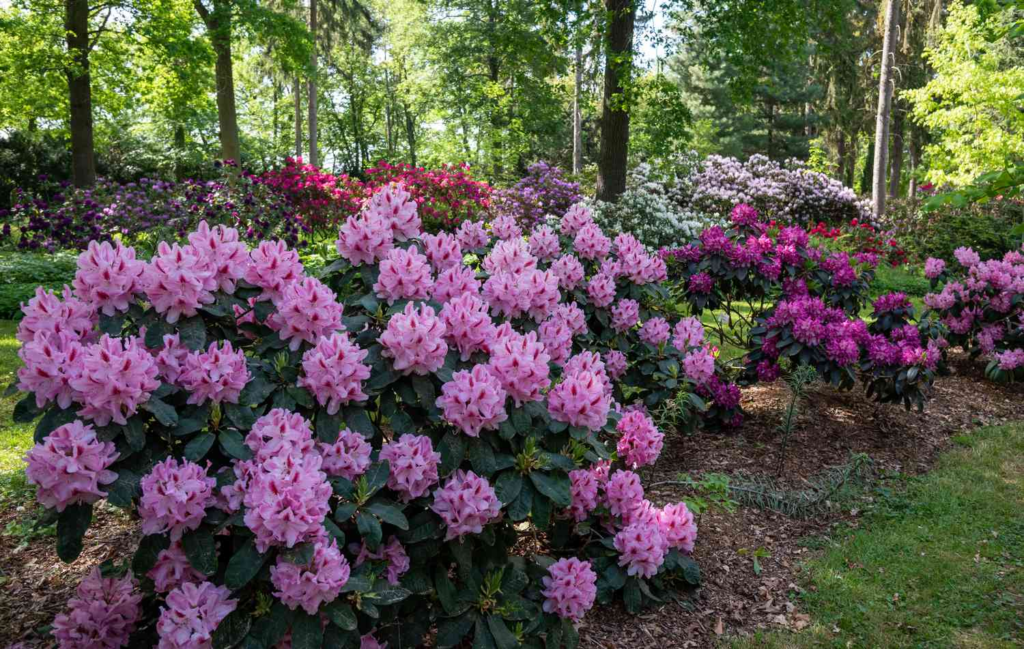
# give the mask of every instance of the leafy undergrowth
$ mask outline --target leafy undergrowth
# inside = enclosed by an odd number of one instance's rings
[[[736,649],[755,647],[1016,647],[1024,635],[1024,481],[1024,423],[980,429],[954,440],[962,447],[944,454],[933,472],[913,480],[897,492],[883,492],[878,507],[853,529],[826,540],[824,556],[807,563],[804,605],[813,622],[805,631],[762,634],[734,643]]]
[[[23,501],[31,494],[30,488],[25,479],[23,457],[32,444],[32,425],[12,423],[13,408],[22,395],[16,395],[8,397],[0,397],[0,505],[5,505],[14,500]],[[9,321],[0,321],[0,392],[16,379],[16,372],[21,363],[17,355],[19,344],[15,337],[16,323]]]

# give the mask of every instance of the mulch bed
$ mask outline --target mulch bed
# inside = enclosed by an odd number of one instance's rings
[[[824,533],[841,522],[856,524],[857,510],[835,510],[807,519],[791,518],[775,512],[740,505],[734,512],[710,511],[701,516],[695,557],[703,571],[703,585],[691,598],[665,604],[633,618],[617,604],[589,612],[581,629],[582,646],[607,648],[626,647],[710,647],[722,636],[746,635],[763,628],[804,628],[811,620],[798,606],[801,563],[812,553],[800,541]],[[796,488],[823,468],[848,462],[853,452],[870,455],[876,471],[916,474],[926,471],[955,436],[980,426],[1007,422],[1024,417],[1024,385],[998,386],[984,380],[977,365],[962,357],[953,361],[953,375],[939,378],[924,414],[871,403],[859,392],[839,393],[827,388],[811,389],[802,405],[781,479]],[[0,648],[24,639],[27,646],[49,646],[31,632],[51,622],[90,568],[106,559],[125,557],[138,541],[137,525],[112,507],[99,506],[81,557],[69,567],[58,560],[53,537],[39,538],[18,550],[19,538],[0,535]],[[743,405],[749,415],[741,429],[733,432],[669,437],[659,463],[644,475],[647,483],[673,481],[680,472],[695,477],[711,472],[735,476],[773,474],[778,460],[779,424],[790,397],[782,383],[745,390]],[[655,487],[648,496],[659,505],[692,494],[684,487],[668,484]],[[26,515],[20,511],[0,511],[0,529]],[[760,549],[768,554],[759,558],[760,575],[753,570],[753,551]]]

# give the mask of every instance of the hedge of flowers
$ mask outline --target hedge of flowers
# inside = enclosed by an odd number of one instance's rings
[[[485,221],[489,218],[492,189],[488,183],[473,178],[468,165],[445,165],[438,169],[431,170],[402,163],[392,164],[382,160],[374,167],[367,169],[367,195],[386,185],[399,184],[408,191],[417,205],[424,229],[429,232],[453,231],[465,221]]]
[[[950,345],[962,347],[975,357],[983,356],[989,360],[985,375],[1000,382],[1024,378],[1024,250],[1007,252],[1002,258],[983,261],[973,249],[962,247],[954,251],[955,262],[929,258],[925,265],[925,274],[940,291],[927,294],[923,300],[928,310],[925,318],[932,326],[938,340],[948,339]]]
[[[492,195],[496,213],[514,217],[520,225],[529,229],[544,222],[549,217],[561,218],[570,207],[583,199],[579,183],[566,179],[564,173],[560,168],[543,161],[539,161],[527,167],[527,175],[510,188],[497,190]]]
[[[80,554],[97,500],[137,513],[144,536],[130,561],[102,566],[89,574],[52,627],[59,647],[221,647],[418,646],[433,628],[437,646],[576,646],[575,625],[593,604],[621,596],[630,612],[700,578],[690,554],[698,531],[684,503],[656,507],[647,500],[636,470],[657,460],[664,438],[646,411],[682,393],[696,412],[727,421],[739,415],[735,387],[724,382],[697,319],[670,323],[659,309],[666,300],[666,265],[627,234],[609,240],[581,205],[569,210],[556,229],[538,225],[525,240],[510,224],[496,241],[479,222],[465,221],[455,234],[423,234],[415,202],[392,194],[394,210],[369,210],[348,218],[337,239],[338,257],[317,277],[308,276],[295,251],[281,241],[264,240],[251,250],[237,230],[201,223],[183,245],[162,242],[149,262],[121,243],[92,242],[79,258],[75,283],[60,295],[42,290],[24,308],[17,388],[27,393],[14,409],[17,422],[39,419],[26,471],[40,501],[57,519],[57,553],[68,562]],[[545,546],[519,543],[544,531]]]
[[[359,180],[343,174],[331,174],[295,158],[287,157],[282,168],[265,172],[258,177],[259,182],[274,189],[286,198],[294,213],[301,215],[302,221],[310,230],[317,231],[335,228],[349,216],[358,212],[367,191]]]
[[[854,253],[855,258],[873,266],[883,262],[893,267],[898,267],[908,262],[908,255],[904,247],[897,238],[894,230],[881,231],[870,223],[855,220],[836,226],[829,226],[821,220],[807,231],[810,235],[824,241],[831,242],[836,246],[840,246]]]

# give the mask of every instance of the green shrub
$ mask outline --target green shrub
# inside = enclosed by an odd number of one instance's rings
[[[1014,227],[1024,222],[1024,202],[1006,199],[982,204],[973,204],[960,208],[945,206],[929,212],[923,212],[919,201],[893,201],[885,218],[888,227],[894,228],[901,242],[905,242],[911,255],[922,260],[928,257],[951,259],[955,249],[962,246],[974,249],[983,259],[1000,258],[1007,252],[1021,246],[1020,236],[1012,234]]]
[[[37,286],[53,289],[59,289],[65,284],[70,285],[74,277],[76,268],[76,256],[64,253],[46,254],[11,252],[2,252],[0,256],[0,319],[21,319],[20,303],[27,302],[34,294]]]

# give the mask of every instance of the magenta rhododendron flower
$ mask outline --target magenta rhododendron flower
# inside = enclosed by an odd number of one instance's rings
[[[501,338],[491,346],[491,356],[487,368],[501,383],[507,394],[513,398],[517,407],[526,402],[541,400],[541,391],[550,386],[549,371],[550,357],[537,337],[537,332],[531,332],[525,335],[513,332]]]
[[[126,646],[141,614],[140,604],[143,594],[135,592],[138,585],[130,572],[122,578],[111,577],[103,578],[98,566],[92,569],[76,588],[75,596],[69,599],[67,612],[60,613],[54,618],[52,633],[60,649],[117,649]]]
[[[500,271],[487,279],[483,286],[482,294],[489,304],[494,315],[515,318],[520,316],[530,308],[532,297],[528,290],[527,283],[523,281],[524,275],[519,275],[504,271]]]
[[[303,457],[314,450],[313,432],[309,422],[300,414],[280,408],[275,408],[255,421],[244,441],[254,454],[256,462],[262,464],[273,458],[279,458],[285,456]]]
[[[572,291],[583,281],[585,274],[584,268],[578,258],[572,255],[566,254],[558,258],[552,265],[551,269],[559,279],[559,286],[566,291]]]
[[[182,547],[182,542],[179,540],[174,542],[166,549],[160,551],[154,566],[146,575],[153,580],[156,593],[166,593],[185,583],[199,584],[206,580],[205,575],[193,568]]]
[[[279,555],[276,564],[270,568],[271,582],[275,589],[274,595],[292,611],[301,606],[309,615],[315,615],[322,604],[328,603],[337,598],[350,576],[350,565],[339,549],[335,539],[324,537],[314,542],[313,557],[308,564],[298,565]]]
[[[612,328],[621,333],[633,328],[637,323],[639,319],[639,305],[635,300],[629,299],[620,299],[611,310],[611,324]]]
[[[250,252],[251,263],[246,272],[244,279],[249,283],[263,289],[259,301],[274,300],[280,298],[285,287],[302,279],[304,270],[298,255],[294,250],[289,249],[285,242],[279,240],[275,241],[262,241],[257,248]]]
[[[396,248],[389,252],[379,266],[380,275],[373,287],[374,292],[390,304],[400,299],[425,300],[430,297],[432,289],[431,267],[427,258],[419,252],[415,245],[408,249]]]
[[[457,266],[442,271],[434,282],[432,294],[433,299],[442,304],[464,293],[470,293],[474,295],[479,295],[481,283],[476,277],[475,271],[471,268],[463,266]]]
[[[471,250],[486,247],[490,240],[490,236],[482,224],[478,222],[466,220],[462,222],[456,232],[456,236],[463,249]]]
[[[105,315],[111,316],[120,311],[126,311],[135,293],[142,290],[141,278],[145,268],[144,262],[137,260],[133,248],[107,242],[99,243],[91,240],[87,249],[79,255],[77,262],[77,270],[73,283],[75,294],[80,299]]]
[[[691,276],[688,281],[688,289],[693,292],[699,294],[709,294],[714,284],[714,278],[704,272],[700,272]]]
[[[1006,371],[1012,371],[1024,366],[1024,349],[1019,348],[1004,351],[993,355],[998,365],[999,369]],[[933,357],[935,354],[930,352]]]
[[[303,341],[313,345],[322,337],[344,329],[341,318],[343,310],[342,304],[338,303],[334,292],[315,278],[307,277],[299,281],[293,282],[284,287],[274,303],[279,311],[268,318],[268,324],[277,331],[281,339],[289,342],[289,348],[293,351],[298,350]]]
[[[443,365],[448,349],[445,339],[446,329],[441,319],[436,316],[434,309],[424,304],[417,306],[410,301],[402,312],[392,316],[386,329],[379,339],[383,347],[382,355],[393,359],[394,368],[406,375],[413,374],[426,375],[436,371]]]
[[[692,553],[697,535],[697,528],[692,514],[684,502],[679,503],[667,505],[658,511],[658,521],[661,533],[670,548],[675,548],[687,553]]]
[[[229,294],[235,291],[237,281],[244,277],[250,263],[249,253],[246,245],[239,240],[239,231],[219,224],[211,229],[205,220],[200,222],[196,231],[188,235],[189,242],[203,263],[213,271],[213,277],[218,289]]]
[[[184,370],[179,378],[180,385],[190,392],[187,402],[191,404],[201,404],[208,400],[218,404],[223,402],[238,403],[240,393],[251,377],[247,367],[244,351],[232,349],[230,341],[224,340],[219,348],[216,342],[210,344],[206,352],[195,352],[187,356]]]
[[[584,521],[599,504],[598,496],[599,484],[597,477],[592,471],[585,469],[577,469],[569,472],[571,484],[570,489],[572,501],[569,511],[577,522]]]
[[[579,371],[566,374],[562,382],[555,386],[548,394],[548,408],[552,419],[574,426],[584,427],[594,431],[601,429],[606,424],[611,401],[606,391],[606,384],[592,372]]]
[[[47,331],[38,331],[34,339],[23,344],[18,351],[18,355],[25,365],[17,370],[19,390],[34,393],[35,401],[38,408],[44,408],[48,402],[55,401],[63,409],[68,408],[77,396],[77,391],[72,386],[72,381],[79,377],[84,363],[84,348],[70,332],[55,333]]]
[[[484,259],[482,263],[483,269],[492,274],[509,273],[517,275],[526,271],[536,270],[537,266],[537,258],[530,253],[526,242],[520,239],[497,242],[492,250]]]
[[[127,424],[127,418],[135,414],[139,405],[148,401],[151,392],[159,388],[157,364],[135,337],[118,339],[103,335],[100,341],[85,348],[82,358],[81,372],[71,380],[71,387],[80,395],[75,398],[85,406],[77,412],[82,417],[92,419],[98,426],[106,426],[111,420],[122,425]]]
[[[614,299],[615,295],[615,280],[607,275],[599,273],[593,276],[587,286],[587,292],[594,306],[601,308],[608,307]]]
[[[336,243],[336,248],[340,256],[354,265],[367,264],[372,264],[384,258],[394,248],[394,237],[390,222],[386,219],[372,214],[350,215],[340,229],[339,237]]]
[[[714,357],[707,348],[703,347],[685,354],[683,361],[683,368],[685,376],[695,383],[702,384],[709,380],[714,375],[715,367]]]
[[[441,458],[439,453],[434,450],[429,437],[406,434],[396,440],[383,445],[380,452],[380,459],[389,461],[390,467],[388,488],[399,493],[404,503],[426,494],[430,486],[438,482],[438,466]]]
[[[980,256],[972,249],[968,247],[959,247],[954,250],[954,256],[961,265],[965,267],[971,267],[980,263]]]
[[[611,241],[596,224],[591,222],[580,228],[575,237],[574,242],[576,253],[580,258],[591,260],[602,259],[607,256],[611,248]]]
[[[468,436],[477,437],[482,429],[496,430],[501,422],[507,419],[505,404],[507,395],[499,380],[487,370],[485,365],[475,365],[471,371],[465,370],[454,373],[451,380],[442,385],[442,394],[436,400],[437,407],[442,409],[445,420],[455,425]]]
[[[489,314],[487,304],[472,293],[465,293],[450,299],[442,308],[440,317],[445,327],[447,338],[459,350],[461,359],[466,362],[475,351],[486,351],[495,334],[495,327]]]
[[[617,350],[608,351],[604,356],[604,362],[607,373],[610,379],[615,380],[622,376],[625,372],[627,368],[627,360],[625,355],[621,352]]]
[[[230,598],[231,593],[228,588],[207,581],[200,584],[185,583],[170,592],[165,599],[166,607],[161,607],[161,612],[156,627],[160,639],[157,649],[210,649],[212,645],[212,635],[219,625],[237,606],[237,600]]]
[[[610,475],[605,486],[606,503],[611,514],[615,516],[623,516],[629,511],[638,507],[644,498],[644,491],[639,476],[631,471],[619,470]]]
[[[489,482],[484,478],[470,471],[457,470],[443,487],[434,492],[434,499],[431,509],[441,517],[447,527],[445,541],[469,534],[481,534],[483,526],[499,518],[501,504]]]
[[[638,411],[632,411],[625,414],[618,423],[616,429],[621,434],[617,446],[618,456],[624,460],[626,465],[634,469],[654,463],[662,451],[664,434],[659,431],[652,420],[645,413]]]
[[[418,237],[421,233],[421,220],[417,212],[417,206],[410,194],[401,184],[391,183],[384,186],[371,196],[364,208],[367,215],[383,219],[390,223],[395,240],[402,241]]]
[[[340,476],[352,481],[365,473],[370,464],[371,446],[362,435],[346,428],[340,432],[338,438],[334,444],[318,443],[318,450],[323,459],[322,470],[330,476]]]
[[[365,401],[368,397],[363,391],[363,384],[370,376],[371,370],[364,362],[368,352],[352,342],[346,333],[334,333],[329,336],[320,338],[315,347],[306,351],[303,355],[302,362],[303,374],[298,380],[297,386],[307,388],[314,396],[320,405],[326,407],[327,413],[332,415],[337,413],[342,405]]]
[[[148,535],[170,532],[172,541],[180,539],[183,533],[198,528],[205,514],[205,510],[212,502],[216,479],[208,476],[205,469],[197,464],[183,459],[180,464],[176,458],[170,457],[154,466],[150,473],[143,477],[140,482],[141,497],[139,503],[139,514],[142,519],[142,532]]]
[[[946,267],[946,263],[944,260],[935,258],[928,258],[925,263],[924,270],[925,278],[934,279],[940,276]]]
[[[580,202],[571,206],[567,212],[562,217],[560,224],[561,233],[566,236],[574,236],[586,225],[593,223],[593,218],[589,209]]]
[[[593,605],[597,594],[596,582],[598,577],[592,569],[589,561],[581,561],[574,557],[562,559],[552,564],[548,569],[548,575],[542,578],[543,589],[541,593],[545,598],[542,609],[547,613],[554,613],[560,617],[578,622]]]
[[[370,551],[364,540],[361,544],[350,544],[349,550],[358,554],[354,563],[356,567],[368,560],[383,561],[387,564],[385,576],[391,585],[399,585],[400,577],[409,570],[411,563],[406,551],[397,537],[391,535],[386,544],[381,544],[376,552]]]
[[[322,534],[324,517],[330,512],[329,500],[333,490],[321,468],[322,459],[313,452],[300,456],[292,455],[269,457],[254,473],[242,500],[246,508],[244,519],[246,525],[255,535],[257,551],[264,552],[271,546],[293,547],[300,543],[318,538]]]
[[[665,319],[660,317],[655,317],[649,319],[644,323],[639,332],[639,336],[641,340],[651,345],[656,346],[663,344],[669,340],[671,334],[669,325]]]
[[[700,319],[692,316],[681,319],[675,326],[674,331],[673,344],[677,350],[684,352],[693,347],[703,346],[705,331]]]
[[[498,217],[492,221],[491,226],[492,231],[496,237],[502,240],[507,240],[522,237],[522,230],[516,222],[514,217],[506,214]]]
[[[70,339],[88,342],[97,319],[93,306],[75,297],[66,285],[63,290],[63,300],[52,292],[40,287],[36,287],[35,296],[28,303],[20,305],[23,316],[18,325],[16,339],[23,343],[28,343],[35,339],[37,333],[44,332],[54,334],[66,333]]]
[[[627,575],[649,578],[655,575],[664,561],[667,551],[667,547],[661,534],[657,524],[652,525],[641,522],[628,526],[616,534],[614,541],[615,548],[620,554],[618,565],[627,568]]]
[[[459,241],[454,235],[444,232],[436,234],[424,234],[421,238],[424,248],[424,253],[434,270],[439,271],[458,266],[462,264],[463,255]]]
[[[25,458],[27,465],[25,473],[29,483],[37,486],[37,501],[45,507],[62,512],[70,504],[95,502],[108,495],[100,488],[117,480],[117,474],[107,469],[119,456],[113,443],[99,441],[92,426],[77,420],[54,430],[28,452]]]
[[[160,242],[157,254],[146,267],[140,279],[140,285],[156,312],[165,316],[168,323],[175,323],[179,318],[195,316],[199,307],[212,303],[215,299],[212,292],[218,288],[214,268],[203,261],[198,251],[190,245],[182,246]]]
[[[758,222],[759,215],[756,209],[745,203],[738,203],[732,210],[730,216],[733,223],[737,225],[752,226]]]
[[[542,225],[534,228],[529,239],[529,244],[530,252],[537,258],[541,260],[551,259],[558,255],[560,251],[560,246],[559,237],[550,226]]]

